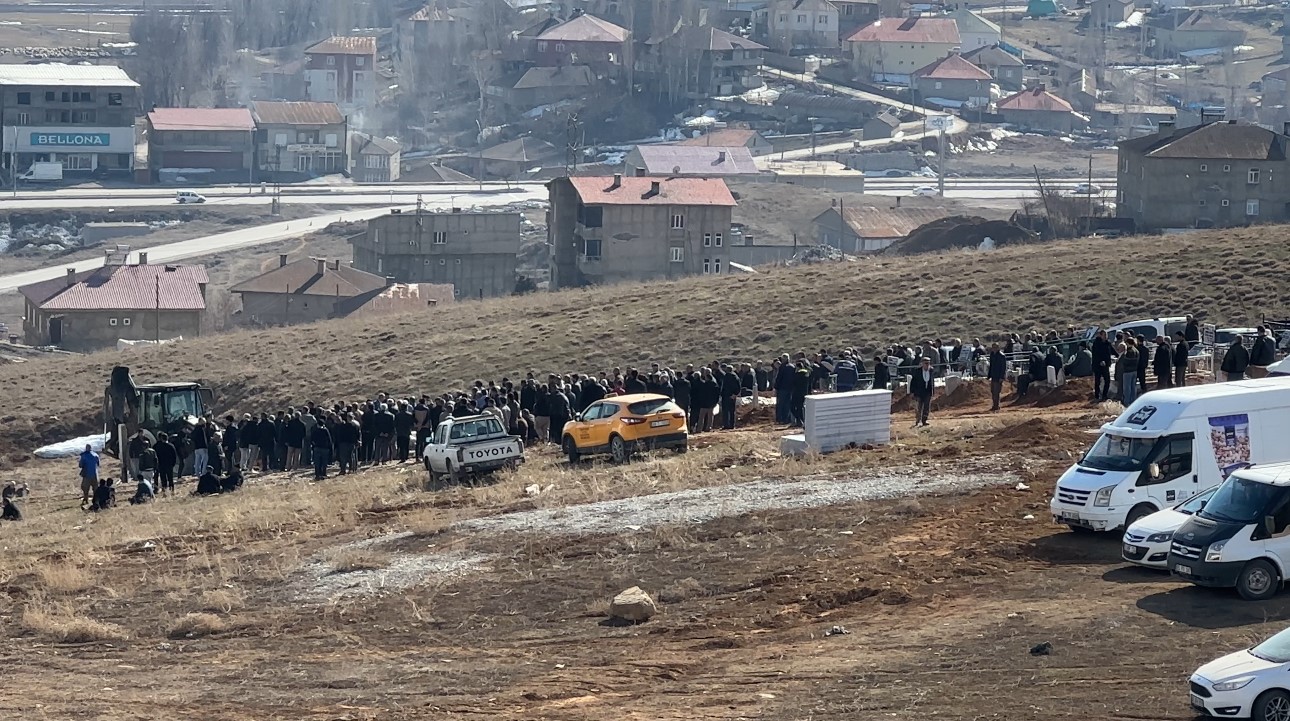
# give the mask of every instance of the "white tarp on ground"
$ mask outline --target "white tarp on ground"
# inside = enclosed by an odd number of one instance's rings
[[[34,451],[34,455],[39,458],[46,459],[72,458],[79,455],[87,444],[91,446],[94,451],[101,452],[107,439],[107,434],[96,434],[88,436],[80,437],[44,446]]]
[[[151,340],[132,340],[118,339],[117,344],[117,350],[120,351],[128,350],[140,347],[147,347],[168,344],[183,340],[182,336],[170,339],[164,339],[159,341]]]

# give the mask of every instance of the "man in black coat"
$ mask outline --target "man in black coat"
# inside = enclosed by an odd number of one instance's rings
[[[1227,382],[1243,380],[1249,364],[1249,352],[1244,348],[1242,336],[1237,335],[1225,354],[1220,368],[1226,375]]]
[[[167,434],[159,432],[157,442],[153,449],[156,455],[157,463],[157,493],[163,493],[167,491],[173,496],[175,484],[175,471],[179,460],[178,453],[175,447],[169,440]]]
[[[1007,364],[1007,359],[1000,349],[998,343],[993,343],[989,356],[987,378],[990,382],[992,404],[991,411],[1000,411],[1000,401],[1002,389],[1006,378]]]
[[[1137,368],[1137,379],[1139,387],[1139,395],[1147,391],[1147,371],[1151,364],[1151,354],[1148,350],[1147,340],[1143,334],[1136,334],[1136,341],[1139,354]]]
[[[721,401],[721,389],[709,368],[703,367],[700,372],[692,381],[691,400],[693,407],[691,433],[703,433],[713,429],[713,409]]]
[[[1248,373],[1253,378],[1262,378],[1268,375],[1267,367],[1276,362],[1276,345],[1264,326],[1258,326],[1257,335],[1250,349],[1250,357]]]
[[[404,400],[398,403],[398,410],[395,416],[395,446],[399,464],[408,462],[411,437],[415,421],[415,417],[410,406]]]
[[[232,414],[225,417],[225,426],[222,439],[222,449],[225,461],[224,467],[230,469],[238,467],[238,450],[240,446],[239,429]]]
[[[579,411],[583,411],[593,403],[603,399],[605,396],[605,388],[598,382],[589,378],[583,382],[579,393],[578,400]]]
[[[1156,347],[1152,361],[1153,372],[1156,377],[1157,388],[1167,388],[1172,386],[1173,373],[1172,360],[1172,348],[1165,336],[1159,336],[1155,339]]]
[[[795,367],[790,361],[788,354],[783,354],[780,358],[780,365],[774,377],[773,386],[776,396],[776,423],[788,425],[792,420],[791,407],[792,392]]]
[[[874,369],[873,378],[871,386],[871,390],[888,390],[890,385],[890,367],[887,363],[885,357],[880,353],[876,353],[874,357]]]
[[[932,366],[932,358],[924,356],[921,360],[919,368],[912,374],[910,382],[910,394],[916,399],[917,405],[915,427],[928,425],[928,420],[930,413],[930,406],[934,391],[935,371]]]
[[[1186,384],[1186,377],[1189,361],[1189,348],[1183,332],[1180,331],[1175,334],[1175,341],[1172,352],[1172,361],[1174,376],[1173,380],[1176,387],[1184,387]]]
[[[627,394],[635,394],[647,392],[647,387],[644,381],[640,379],[638,370],[633,368],[628,370],[628,376],[624,383],[624,389]]]
[[[1114,348],[1107,336],[1106,331],[1100,329],[1092,343],[1093,373],[1095,380],[1095,396],[1098,401],[1104,401],[1109,398],[1110,382],[1110,376],[1114,363],[1113,359],[1115,355]]]
[[[733,430],[735,427],[737,400],[739,396],[741,386],[739,377],[735,373],[733,367],[726,365],[723,369],[720,386],[720,403],[722,428],[726,430]]]
[[[259,442],[260,451],[258,459],[262,473],[270,472],[271,461],[277,445],[277,428],[273,420],[266,413],[262,413],[258,424]]]
[[[312,431],[310,440],[312,457],[314,466],[314,479],[320,481],[325,479],[327,468],[329,464],[333,446],[333,438],[326,422],[318,422]]]
[[[552,442],[558,444],[562,443],[564,425],[571,419],[571,408],[567,396],[557,388],[552,387],[548,392],[548,408],[550,415],[549,437]]]

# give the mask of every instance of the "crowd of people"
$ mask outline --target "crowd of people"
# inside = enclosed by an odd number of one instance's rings
[[[775,422],[787,426],[803,425],[805,398],[813,392],[887,388],[907,378],[909,391],[916,401],[915,425],[927,425],[937,377],[952,373],[967,377],[984,376],[990,383],[993,410],[998,410],[1005,381],[1014,380],[1019,398],[1025,398],[1032,384],[1054,375],[1095,378],[1095,397],[1110,400],[1113,378],[1119,399],[1127,405],[1146,389],[1148,369],[1154,374],[1157,387],[1184,385],[1190,349],[1200,342],[1198,323],[1191,323],[1173,339],[1100,333],[1073,345],[1056,331],[1009,336],[1003,343],[928,340],[916,345],[895,345],[868,356],[853,348],[781,355],[769,362],[723,363],[672,368],[655,363],[648,370],[617,367],[597,373],[549,374],[544,379],[529,371],[522,380],[476,381],[468,389],[432,396],[397,398],[384,393],[364,402],[306,403],[271,413],[216,416],[209,414],[174,435],[136,433],[127,441],[127,476],[137,484],[132,503],[174,494],[176,476],[197,476],[199,493],[235,491],[247,474],[312,469],[314,478],[322,481],[333,467],[343,476],[366,466],[416,461],[442,419],[484,413],[495,415],[510,432],[530,444],[560,443],[564,425],[598,400],[627,394],[652,393],[666,395],[687,412],[691,434],[736,428],[738,404],[774,398]],[[1271,362],[1276,348],[1263,328],[1249,353],[1238,339],[1224,358],[1222,370],[1234,379]],[[115,492],[112,479],[100,479],[98,456],[88,447],[81,457],[82,505],[95,510],[114,505]],[[1058,345],[1075,349],[1064,357]],[[1079,335],[1072,327],[1065,338]]]

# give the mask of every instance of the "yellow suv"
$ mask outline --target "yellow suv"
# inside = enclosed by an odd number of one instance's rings
[[[562,449],[572,464],[584,455],[610,454],[617,463],[626,462],[633,453],[656,448],[670,448],[679,453],[688,450],[688,433],[685,412],[667,396],[647,393],[610,397],[593,403],[573,420],[565,424],[562,433]]]

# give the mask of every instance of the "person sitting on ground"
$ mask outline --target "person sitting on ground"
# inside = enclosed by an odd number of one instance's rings
[[[20,510],[13,500],[18,494],[18,489],[15,483],[11,481],[6,484],[3,490],[0,494],[3,502],[3,509],[0,513],[0,520],[11,520],[15,521],[22,520],[22,515]]]
[[[99,511],[106,510],[115,506],[115,496],[114,479],[109,477],[101,479],[98,486],[95,488],[92,502],[89,508],[90,511]]]
[[[212,495],[221,493],[221,487],[220,478],[209,469],[199,477],[195,493],[198,495]]]
[[[136,493],[129,500],[130,505],[138,505],[148,503],[155,499],[155,494],[152,480],[145,476],[137,482]]]
[[[220,480],[220,489],[222,493],[231,492],[241,488],[243,484],[243,475],[235,469],[228,474],[227,476]]]

